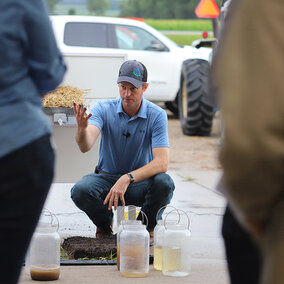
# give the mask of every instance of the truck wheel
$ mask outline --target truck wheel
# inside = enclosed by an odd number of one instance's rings
[[[181,81],[180,89],[178,98],[179,114],[182,130],[185,135],[196,136],[209,136],[211,132],[212,124],[214,116],[214,112],[213,108],[205,102],[205,97],[207,90],[207,81],[209,73],[209,64],[207,61],[199,59],[191,59],[183,62],[182,68]]]

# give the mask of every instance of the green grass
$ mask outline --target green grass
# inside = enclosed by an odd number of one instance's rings
[[[169,34],[165,34],[166,36],[175,42],[180,45],[191,45],[193,41],[198,39],[202,39],[202,34],[198,35],[183,35]],[[212,36],[207,37],[210,38],[212,38]]]
[[[68,260],[72,258],[68,255],[68,254],[63,248],[61,244],[60,249],[60,259],[64,260]]]
[[[186,181],[194,181],[194,178],[190,177],[187,177]]]
[[[187,31],[212,31],[212,21],[209,19],[200,19],[184,20],[168,19],[170,20],[156,19],[145,19],[144,21],[153,27],[158,30],[166,30]]]

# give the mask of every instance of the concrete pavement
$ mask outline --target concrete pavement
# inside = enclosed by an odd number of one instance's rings
[[[223,243],[220,232],[222,217],[226,202],[223,196],[216,191],[215,187],[221,173],[218,171],[196,171],[183,174],[176,172],[169,172],[176,184],[176,189],[171,204],[177,208],[182,209],[188,213],[190,218],[190,226],[192,234],[191,244],[192,246],[192,271],[190,275],[184,278],[175,278],[163,276],[161,272],[154,271],[151,265],[148,278],[127,278],[121,277],[115,265],[95,266],[61,266],[61,276],[57,283],[80,283],[84,284],[93,283],[134,283],[147,283],[151,282],[158,283],[184,283],[207,284],[227,284],[229,283],[225,260]],[[60,225],[59,233],[62,238],[73,236],[94,236],[96,228],[84,213],[75,206],[70,198],[70,189],[73,184],[53,184],[47,200],[45,207],[57,215]],[[19,284],[35,283],[38,281],[32,281],[29,276],[23,270]],[[187,176],[193,177],[193,181],[187,181]]]

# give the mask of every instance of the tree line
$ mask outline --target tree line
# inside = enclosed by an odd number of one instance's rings
[[[100,16],[104,15],[107,10],[109,9],[110,5],[110,0],[86,0],[86,7],[90,14],[91,15],[96,15]],[[60,0],[45,0],[46,3],[49,11],[50,13],[54,13],[56,5],[60,3],[62,1]],[[76,13],[74,9],[69,10],[69,14],[74,14]]]
[[[195,10],[200,0],[145,0],[141,1],[137,0],[121,0],[119,5],[120,10],[119,15],[123,17],[136,17],[158,19],[179,19],[196,18]],[[86,7],[91,15],[104,15],[108,10],[110,6],[110,0],[86,0]],[[61,0],[46,0],[50,11],[54,13],[55,5]],[[222,0],[216,0],[217,5],[220,7]]]
[[[141,1],[133,0],[121,0],[121,9],[120,16],[137,17],[159,19],[179,19],[196,18],[195,10],[201,0],[145,0]],[[222,0],[215,0],[219,7],[222,1]]]

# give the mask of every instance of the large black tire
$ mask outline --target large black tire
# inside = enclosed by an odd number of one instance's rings
[[[186,135],[195,136],[209,136],[211,132],[214,115],[214,110],[205,100],[207,93],[207,82],[209,74],[209,64],[207,61],[199,59],[191,59],[183,62],[182,69],[180,91],[178,96],[179,116],[183,133]]]
[[[175,100],[176,101],[169,101],[165,102],[165,107],[173,113],[173,115],[178,117],[178,100],[177,102],[178,95]]]

